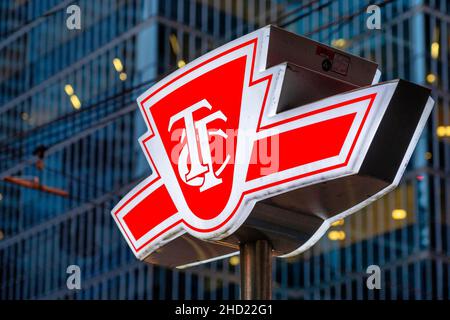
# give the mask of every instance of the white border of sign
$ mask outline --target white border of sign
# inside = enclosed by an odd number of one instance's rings
[[[230,235],[242,225],[252,210],[256,202],[272,196],[320,182],[358,173],[376,131],[397,86],[399,81],[394,81],[376,85],[381,73],[376,71],[372,86],[340,94],[277,114],[276,111],[287,65],[281,64],[265,70],[268,48],[270,27],[265,27],[229,43],[204,55],[168,76],[146,91],[137,100],[149,131],[139,140],[152,170],[153,174],[138,185],[118,203],[112,211],[113,216],[133,251],[139,259],[143,259],[154,251],[175,238],[187,232],[193,236],[205,240],[218,240]],[[190,81],[226,63],[243,56],[247,56],[240,121],[240,129],[255,130],[255,140],[273,134],[274,127],[279,132],[294,130],[309,124],[335,118],[347,114],[356,113],[355,119],[339,155],[337,156],[272,174],[247,182],[245,181],[250,155],[238,138],[233,188],[227,207],[215,218],[210,220],[201,220],[187,206],[168,157],[165,153],[163,145],[150,112],[151,107],[159,100]],[[166,220],[139,239],[135,239],[124,221],[124,216],[135,206],[162,184],[165,185],[179,212]],[[390,191],[398,184],[435,101],[430,98],[405,155],[401,166],[393,183],[375,195],[345,212],[325,220],[321,226],[307,242],[293,252],[282,257],[288,257],[301,253],[316,243],[334,221],[341,219],[358,210]],[[345,162],[345,165],[331,170],[308,175]],[[326,107],[343,104],[340,107],[318,112]],[[259,81],[271,76],[271,82]],[[260,106],[250,110],[247,105]],[[244,45],[255,41],[256,45]],[[181,219],[183,223],[175,223]],[[266,88],[269,84],[266,98]],[[307,114],[313,116],[301,117]]]

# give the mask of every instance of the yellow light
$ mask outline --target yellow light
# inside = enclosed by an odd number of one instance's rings
[[[340,219],[336,221],[331,224],[331,226],[336,227],[336,226],[340,226],[344,225],[344,219]]]
[[[432,157],[432,153],[430,152],[426,152],[425,154],[425,158],[426,160],[430,160]]]
[[[446,136],[450,137],[450,126],[446,126]]]
[[[345,240],[346,236],[345,232],[343,231],[333,230],[328,233],[328,238],[333,241],[340,241]]]
[[[429,73],[426,77],[426,81],[431,84],[435,82],[436,81],[436,77],[433,73]]]
[[[66,93],[66,94],[70,96],[74,94],[74,90],[72,86],[70,84],[66,84],[64,88],[64,89]]]
[[[169,37],[169,41],[171,45],[172,50],[175,55],[179,55],[178,54],[180,50],[178,40],[176,35],[175,34],[171,34]]]
[[[119,77],[121,81],[125,81],[127,78],[127,74],[125,72],[121,72],[119,76]]]
[[[239,256],[232,256],[229,260],[230,265],[235,266],[237,266],[239,264],[240,260]]]
[[[336,39],[331,42],[331,44],[333,47],[341,49],[346,47],[347,43],[347,41],[345,39],[341,38],[337,39]]]
[[[186,62],[185,61],[181,59],[182,60],[179,60],[177,64],[179,69],[180,68],[181,68],[185,66],[186,64]]]
[[[71,97],[70,95],[70,100],[72,104],[74,109],[80,109],[81,107],[81,103],[79,99],[76,95],[72,95]]]
[[[121,72],[123,69],[123,65],[120,59],[118,58],[114,58],[113,61],[114,68],[115,68],[117,72]]]
[[[395,220],[402,220],[406,218],[407,216],[407,211],[403,209],[394,209],[392,212],[392,218]]]
[[[438,137],[443,137],[447,135],[447,130],[448,132],[447,128],[450,128],[450,126],[446,127],[447,126],[438,126],[436,132]]]
[[[333,231],[335,230],[331,231],[328,234],[328,238],[333,241],[339,240],[338,239],[338,231]]]
[[[439,55],[439,50],[440,46],[438,42],[433,42],[431,45],[431,55],[433,59],[438,59]]]
[[[22,120],[24,121],[28,121],[30,118],[29,114],[25,112],[22,112],[21,115]]]

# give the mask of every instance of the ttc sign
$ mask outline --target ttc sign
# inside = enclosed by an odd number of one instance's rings
[[[148,128],[140,143],[153,173],[123,198],[111,213],[136,256],[149,262],[177,266],[207,261],[235,253],[241,241],[262,238],[271,241],[276,256],[287,256],[300,253],[315,243],[333,222],[358,210],[393,189],[398,183],[417,142],[433,105],[429,90],[401,79],[378,84],[379,73],[376,64],[271,26],[268,26],[229,43],[193,61],[156,84],[138,98],[138,104]]]

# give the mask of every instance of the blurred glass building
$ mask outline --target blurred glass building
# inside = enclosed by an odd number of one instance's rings
[[[296,32],[378,62],[384,79],[403,78],[432,87],[436,106],[402,182],[396,190],[359,213],[335,224],[324,239],[307,252],[292,260],[277,259],[274,266],[274,299],[448,299],[450,294],[450,205],[450,89],[449,85],[450,5],[447,1],[377,1],[381,14],[381,30],[368,29],[366,23],[370,1],[348,0],[323,1],[221,0],[46,1],[12,0],[0,2],[0,299],[230,299],[239,297],[239,259],[235,257],[182,271],[147,265],[135,259],[111,217],[110,210],[134,185],[151,173],[137,140],[146,130],[134,99],[160,78],[211,49],[269,23],[277,24]],[[379,265],[382,271],[382,290],[367,290],[367,266]],[[78,265],[81,270],[82,290],[67,290],[68,265]],[[80,7],[81,29],[69,30],[65,21],[74,14],[72,4]]]
[[[315,12],[291,21],[290,28],[301,34],[377,62],[382,72],[381,81],[398,78],[406,79],[432,88],[436,104],[427,126],[417,146],[401,184],[397,189],[365,209],[334,225],[328,233],[328,239],[324,239],[310,251],[299,257],[298,261],[285,264],[280,262],[277,277],[280,288],[277,297],[284,298],[321,299],[450,299],[450,229],[450,172],[449,117],[450,105],[449,69],[450,55],[450,2],[414,0],[410,1],[320,1]],[[382,290],[367,290],[367,267],[374,264],[380,266],[382,273]],[[367,28],[367,19],[377,13],[369,5],[377,4],[381,14],[381,30]]]

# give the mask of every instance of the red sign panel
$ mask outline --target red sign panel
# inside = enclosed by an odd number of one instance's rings
[[[266,69],[267,47],[267,28],[241,38],[194,61],[163,80],[147,91],[137,100],[149,130],[140,141],[153,173],[129,193],[113,210],[112,214],[136,255],[142,259],[161,246],[186,232],[200,239],[215,240],[228,236],[243,224],[257,201],[291,190],[354,173],[358,170],[373,135],[371,128],[378,125],[386,108],[384,101],[394,93],[395,83],[371,87],[331,97],[277,114],[280,91],[287,64],[282,64]]]

